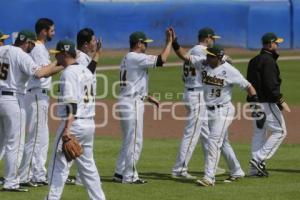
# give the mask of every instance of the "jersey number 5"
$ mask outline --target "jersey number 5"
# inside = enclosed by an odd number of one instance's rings
[[[0,63],[0,80],[6,80],[8,75],[9,64],[4,63]]]

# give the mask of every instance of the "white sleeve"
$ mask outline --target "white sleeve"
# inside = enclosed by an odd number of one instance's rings
[[[45,53],[43,54],[44,53],[38,50],[40,49],[36,47],[31,51],[30,56],[31,56],[35,63],[41,66],[45,66],[50,64],[51,63],[48,55],[45,55]]]
[[[23,54],[23,52],[17,57],[19,58],[20,70],[24,73],[29,76],[33,76],[40,67],[37,65],[29,55],[30,54],[28,54],[24,52]]]
[[[236,68],[232,67],[231,66],[232,70],[231,68],[231,73],[229,75],[229,79],[231,80],[230,82],[231,84],[235,84],[239,86],[241,89],[245,89],[249,87],[250,85],[250,84],[244,77]]]
[[[90,60],[86,57],[84,56],[80,53],[79,52],[77,59],[76,57],[76,62],[81,65],[86,66],[88,66],[90,62]]]
[[[79,91],[77,90],[81,89],[77,87],[78,82],[78,78],[75,73],[72,73],[71,71],[67,71],[69,72],[63,74],[62,77],[61,82],[62,80],[63,87],[61,95],[62,95],[61,98],[64,103],[78,103],[78,95],[77,95]]]
[[[137,66],[141,66],[143,68],[155,68],[156,66],[156,64],[158,56],[150,55],[143,54],[139,54],[136,58]]]

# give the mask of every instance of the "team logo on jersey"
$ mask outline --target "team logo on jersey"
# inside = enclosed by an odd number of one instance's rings
[[[209,76],[207,73],[207,71],[202,71],[201,76],[202,74],[202,82],[208,85],[212,85],[219,86],[223,87],[224,85],[224,79],[216,77],[217,76]]]

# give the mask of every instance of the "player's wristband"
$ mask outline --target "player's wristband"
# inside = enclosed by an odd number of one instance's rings
[[[177,40],[177,36],[172,43],[172,48],[173,46],[174,51],[178,51],[180,48],[180,46]]]
[[[248,96],[247,99],[248,102],[259,102],[259,99],[257,95],[252,95],[254,96]]]

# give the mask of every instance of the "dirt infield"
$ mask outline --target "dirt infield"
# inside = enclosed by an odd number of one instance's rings
[[[164,106],[158,113],[157,109],[149,105],[146,106],[144,118],[144,136],[147,138],[160,138],[164,139],[171,138],[181,138],[185,122],[185,119],[174,119],[171,114],[170,110],[173,104],[168,105]],[[101,102],[101,106],[97,106],[96,113],[96,118],[95,120],[96,124],[104,124],[105,120],[107,122],[105,126],[96,128],[96,134],[106,136],[120,137],[120,125],[119,121],[112,116],[117,114],[113,112],[113,107],[116,102],[110,100],[106,100]],[[252,122],[244,119],[234,120],[233,124],[230,127],[230,140],[238,142],[245,142],[249,143],[251,141],[252,131]],[[297,115],[300,111],[300,107],[295,107],[295,106],[291,108],[293,113],[284,113],[287,125],[288,135],[286,139],[285,138],[285,143],[294,143],[292,144],[300,143],[300,135],[297,130],[300,130],[300,124]],[[183,118],[186,113],[185,109],[183,105],[177,106],[173,114],[179,118]],[[49,117],[49,123],[50,133],[55,133],[59,123],[60,122]],[[108,106],[104,110],[104,105]]]

